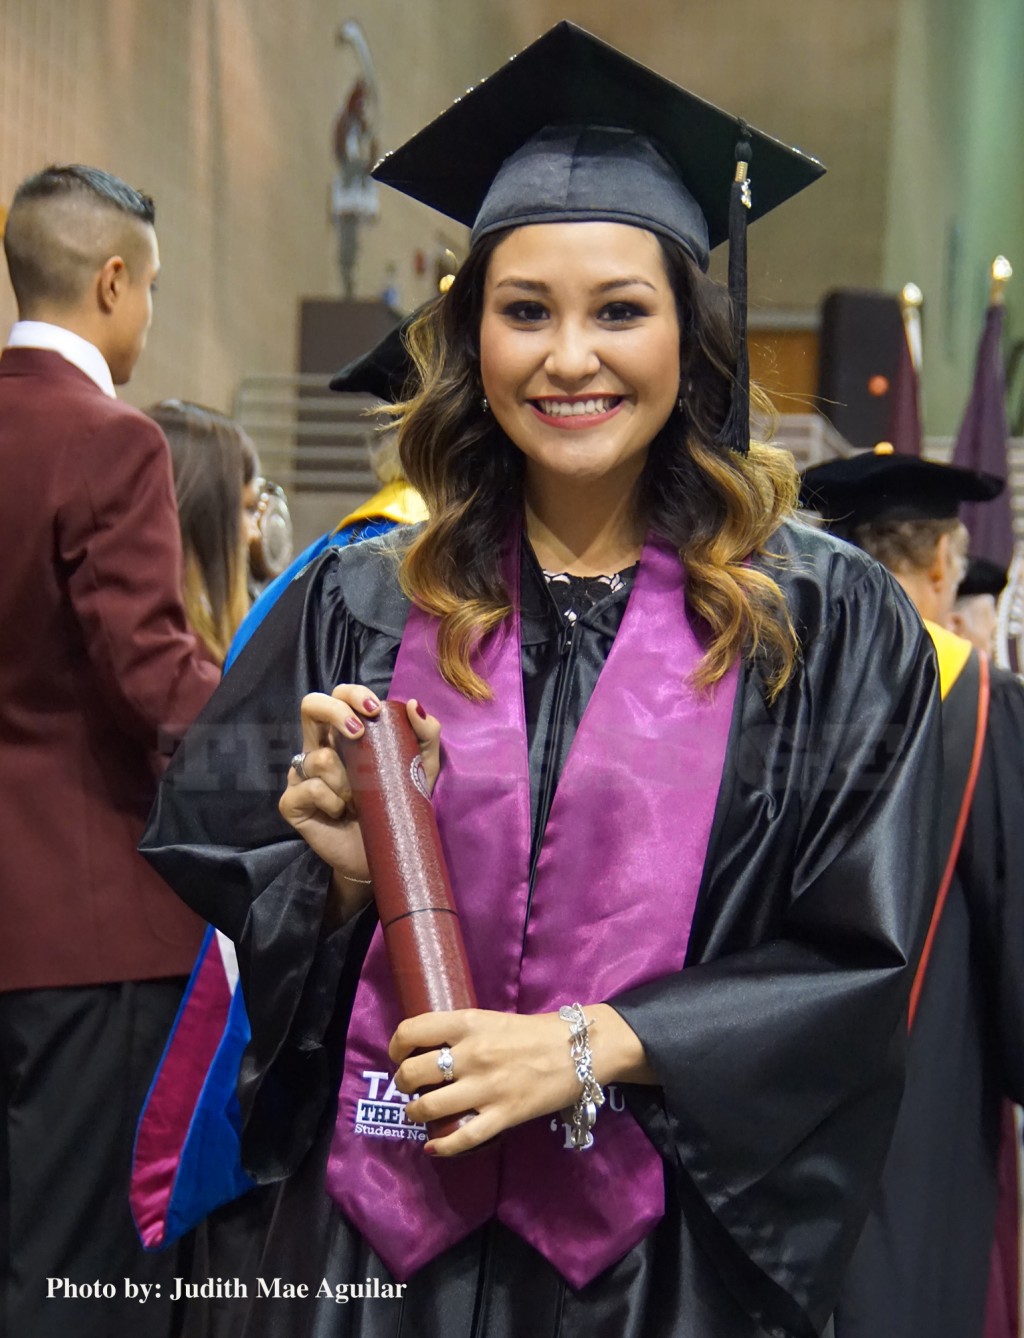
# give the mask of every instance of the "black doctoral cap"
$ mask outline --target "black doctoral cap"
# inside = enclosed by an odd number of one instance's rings
[[[370,395],[389,403],[397,403],[402,399],[405,389],[415,370],[414,364],[405,342],[405,334],[414,319],[420,314],[418,310],[405,318],[367,352],[344,366],[329,382],[330,389],[341,392]]]
[[[957,590],[957,599],[982,595],[989,595],[998,598],[1008,582],[1008,570],[988,558],[977,556],[969,556],[966,573]]]
[[[831,460],[803,471],[800,501],[819,512],[831,528],[846,531],[867,522],[908,520],[955,519],[961,502],[993,500],[1004,488],[1004,482],[993,475],[927,460],[879,447],[848,458]]]
[[[473,228],[473,240],[501,228],[541,222],[610,221],[634,224],[675,240],[706,270],[711,249],[730,237],[730,293],[733,298],[738,357],[736,376],[738,393],[724,438],[741,451],[748,446],[745,226],[814,181],[824,170],[821,164],[686,91],[573,24],[562,21],[469,92],[374,168],[375,178]]]

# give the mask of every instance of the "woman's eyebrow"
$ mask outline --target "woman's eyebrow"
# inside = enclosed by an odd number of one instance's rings
[[[532,280],[510,276],[495,283],[495,290],[510,287],[524,292],[546,294],[550,292],[550,286],[542,281]],[[594,286],[593,292],[604,293],[623,288],[641,285],[656,292],[655,284],[636,275],[608,280]]]
[[[508,287],[527,292],[545,294],[550,291],[549,286],[543,282],[513,277],[509,277],[499,281],[495,285],[495,290]]]
[[[654,284],[647,280],[638,276],[632,276],[624,278],[610,280],[597,285],[594,290],[595,292],[606,293],[617,289],[638,286],[642,286],[657,292]]]

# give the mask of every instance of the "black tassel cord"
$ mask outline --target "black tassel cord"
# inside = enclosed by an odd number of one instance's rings
[[[747,340],[747,220],[751,202],[748,168],[752,155],[748,126],[740,122],[740,138],[735,147],[736,170],[730,193],[728,287],[731,302],[734,345],[736,352],[735,376],[729,412],[721,434],[722,443],[741,454],[749,453],[750,422],[749,354]]]

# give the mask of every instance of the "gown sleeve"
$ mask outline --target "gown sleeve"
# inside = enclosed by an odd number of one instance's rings
[[[981,767],[958,867],[968,896],[972,933],[979,959],[976,965],[986,991],[987,1033],[997,1056],[1003,1095],[1024,1104],[1024,684],[1008,671],[992,669],[989,719]]]
[[[390,682],[399,639],[366,627],[352,616],[342,592],[344,557],[333,549],[290,583],[182,743],[161,786],[140,849],[152,865],[192,908],[237,944],[240,982],[253,1035],[242,1066],[239,1092],[243,1117],[243,1157],[247,1169],[260,1182],[288,1175],[307,1150],[329,1097],[333,1063],[329,1033],[344,965],[353,956],[358,970],[376,915],[369,907],[329,935],[321,928],[331,870],[280,816],[277,808],[293,753],[301,746],[300,702],[309,691],[330,691],[340,682],[361,682],[383,697]]]
[[[818,600],[816,633],[804,642],[802,667],[773,706],[767,706],[754,674],[741,681],[726,767],[685,970],[610,1001],[638,1035],[663,1086],[626,1092],[631,1108],[667,1160],[690,1224],[744,1307],[772,1334],[815,1336],[826,1324],[884,1161],[900,1099],[907,999],[937,880],[938,853],[930,842],[942,762],[934,657],[917,616],[882,568],[860,566],[834,595]]]

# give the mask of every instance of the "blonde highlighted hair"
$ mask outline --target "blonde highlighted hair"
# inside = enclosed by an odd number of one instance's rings
[[[799,648],[782,590],[769,574],[749,562],[752,556],[766,557],[768,540],[795,508],[799,482],[791,454],[756,442],[745,457],[717,443],[729,409],[734,363],[727,293],[698,269],[680,247],[662,240],[666,268],[676,299],[681,331],[682,401],[651,445],[634,500],[642,525],[676,548],[687,572],[686,597],[692,611],[707,625],[706,652],[695,678],[698,686],[711,687],[742,654],[761,664],[770,698],[775,696],[794,671]],[[511,612],[501,564],[513,520],[522,513],[523,457],[481,405],[478,340],[484,282],[490,256],[505,234],[485,236],[461,268],[447,294],[430,305],[411,326],[406,337],[418,374],[417,393],[388,411],[397,421],[404,474],[425,499],[430,518],[404,553],[399,577],[409,598],[438,619],[439,668],[445,679],[470,699],[488,698],[491,690],[474,663],[474,650]]]

